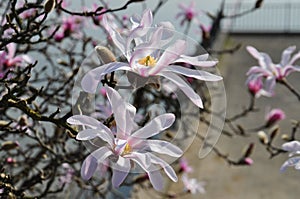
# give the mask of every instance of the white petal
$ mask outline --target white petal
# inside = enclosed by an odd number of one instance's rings
[[[112,155],[114,155],[112,151],[108,147],[104,146],[105,147],[102,147],[94,151],[89,155],[93,156],[96,159],[98,163],[103,163],[105,159]]]
[[[133,152],[129,154],[124,156],[125,157],[130,159],[137,163],[137,164],[141,166],[141,168],[147,172],[148,168],[149,167],[151,163],[150,158],[148,153],[143,153]]]
[[[293,152],[300,151],[300,142],[298,141],[292,141],[290,142],[284,143],[282,146],[282,148],[283,150]]]
[[[176,173],[170,165],[163,160],[159,158],[152,154],[149,154],[151,159],[151,162],[155,164],[159,164],[164,170],[167,175],[172,181],[177,182],[178,180]]]
[[[217,75],[212,74],[208,72],[200,70],[196,70],[187,68],[180,66],[175,65],[171,65],[164,69],[164,71],[170,71],[175,73],[182,74],[182,75],[198,79],[198,80],[209,81],[217,81],[222,80],[222,77]]]
[[[98,165],[97,162],[97,161],[92,155],[88,155],[90,156],[87,156],[82,165],[81,170],[81,175],[84,180],[89,180],[92,176],[96,170]]]
[[[287,65],[289,61],[291,58],[291,54],[295,51],[296,47],[297,46],[291,46],[287,48],[286,48],[282,53],[280,65],[283,66]]]
[[[184,55],[180,55],[180,56],[176,61],[175,59],[174,63],[185,63],[190,64],[195,66],[206,67],[210,67],[214,66],[219,62],[217,61],[207,61],[207,60],[209,56],[208,54],[204,54],[202,55],[201,55],[193,57]]]
[[[167,113],[156,117],[148,123],[142,128],[138,130],[133,134],[132,133],[132,137],[139,138],[148,138],[153,136],[168,128],[174,123],[175,119],[175,118],[174,114]]]
[[[186,95],[195,105],[201,108],[203,108],[203,104],[201,99],[197,93],[181,78],[177,75],[173,73],[169,72],[168,72],[162,71],[164,72],[160,72],[159,75],[164,77],[170,80],[178,86]]]
[[[106,87],[107,91],[107,95],[109,100],[111,104],[117,126],[118,131],[117,133],[117,137],[122,134],[129,135],[131,134],[131,132],[135,126],[134,118],[136,111],[135,107],[128,103],[124,101],[118,92],[113,89],[109,87]]]
[[[154,152],[161,153],[159,154],[164,154],[175,157],[179,157],[182,156],[183,152],[180,148],[174,145],[169,142],[160,140],[147,140],[144,142],[146,142],[150,150]]]
[[[115,187],[119,187],[123,181],[124,181],[128,174],[131,168],[130,162],[131,161],[127,159],[120,156],[117,162],[112,166],[114,166],[113,170],[112,181],[112,185]]]
[[[128,70],[132,69],[125,63],[119,62],[113,62],[101,66],[91,70],[86,73],[82,79],[81,84],[83,90],[90,93],[95,93],[98,86],[98,85],[102,79],[102,77],[106,74],[108,74],[114,71],[121,70]]]
[[[87,126],[91,128],[101,128],[103,124],[94,118],[84,115],[74,115],[67,119],[67,122],[74,125],[80,125]]]
[[[147,173],[149,177],[149,179],[154,189],[159,191],[163,189],[163,178],[159,170],[155,170],[151,171]]]
[[[296,166],[294,165],[299,164],[300,158],[300,157],[292,157],[294,158],[290,158],[286,161],[285,161],[283,165],[281,166],[280,171],[283,172],[285,171],[287,167],[292,166]]]
[[[82,131],[81,131],[77,134],[76,139],[81,140],[89,140],[93,139],[97,137],[101,138],[104,142],[105,140],[113,149],[114,143],[114,139],[113,134],[108,128],[109,132],[106,131],[101,129],[86,129]]]

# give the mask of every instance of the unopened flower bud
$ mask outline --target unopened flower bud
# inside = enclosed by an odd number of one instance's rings
[[[267,144],[269,141],[267,134],[263,131],[260,131],[257,133],[259,140],[262,142],[260,143]]]
[[[271,126],[277,122],[281,120],[285,119],[285,117],[286,117],[284,112],[280,109],[274,109],[270,111],[266,116],[266,127],[270,127]]]
[[[54,8],[56,3],[55,4],[55,0],[47,0],[44,4],[44,9],[46,13],[47,13],[51,12]]]
[[[13,142],[15,141],[5,141],[7,142],[3,142],[1,146],[1,150],[5,150],[7,151],[15,149],[19,147],[19,143],[17,141]]]
[[[251,165],[254,163],[253,159],[252,159],[249,157],[248,157],[244,159],[244,163],[250,166]]]
[[[282,139],[286,141],[290,141],[290,136],[286,134],[284,134],[281,136],[281,140]]]
[[[107,48],[103,46],[96,46],[95,49],[97,53],[100,60],[101,61],[105,64],[109,63],[117,61],[116,60],[116,59],[113,53]]]

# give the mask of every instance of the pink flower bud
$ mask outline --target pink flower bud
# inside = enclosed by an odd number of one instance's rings
[[[268,127],[281,120],[285,119],[285,117],[286,117],[284,112],[280,109],[273,109],[266,115],[266,120],[267,122],[266,126]]]
[[[244,159],[244,163],[250,166],[251,165],[255,162],[249,157],[248,157]]]

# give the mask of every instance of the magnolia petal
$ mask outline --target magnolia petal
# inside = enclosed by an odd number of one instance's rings
[[[109,100],[113,110],[114,116],[117,126],[118,131],[117,134],[117,138],[121,135],[125,135],[129,136],[134,127],[136,126],[134,121],[134,117],[136,112],[136,108],[130,104],[124,101],[123,99],[118,92],[111,88],[106,86],[108,100]]]
[[[255,74],[259,74],[267,76],[271,76],[272,75],[271,71],[269,71],[265,69],[258,66],[254,66],[250,68],[246,74],[247,76],[250,75]]]
[[[69,117],[67,120],[67,121],[69,124],[78,125],[88,126],[88,127],[96,129],[97,128],[101,128],[101,122],[100,122],[94,118],[84,115],[76,115]]]
[[[100,148],[94,151],[89,155],[93,156],[96,159],[98,163],[102,163],[106,160],[105,159],[112,155],[114,155],[114,154],[108,147],[104,146],[105,147],[100,147]]]
[[[300,67],[289,65],[287,65],[282,69],[282,73],[283,77],[287,77],[290,73],[295,71],[300,72]]]
[[[149,70],[149,75],[155,75],[160,72],[163,68],[167,67],[167,66],[175,61],[179,56],[181,53],[182,55],[186,48],[186,42],[183,40],[177,40],[174,44],[166,49],[165,50],[159,59],[155,67],[154,67]]]
[[[291,65],[293,65],[295,61],[296,62],[300,57],[300,52],[299,52],[295,54],[292,58],[288,64]]]
[[[152,163],[160,165],[164,170],[167,175],[172,181],[177,182],[178,180],[176,173],[170,165],[163,160],[152,154],[148,154],[151,156],[151,161]]]
[[[217,61],[207,61],[207,60],[209,56],[208,54],[202,54],[204,55],[195,56],[193,57],[184,55],[180,55],[180,56],[176,61],[175,59],[174,63],[185,63],[190,64],[195,66],[206,67],[210,67],[214,66],[219,62]]]
[[[16,44],[14,43],[10,43],[6,45],[8,53],[8,55],[7,53],[8,59],[12,59],[15,55],[16,49]]]
[[[291,54],[295,51],[296,47],[297,46],[291,46],[287,48],[286,48],[282,53],[280,65],[283,66],[287,65],[289,61],[291,58]]]
[[[265,90],[268,92],[273,94],[274,93],[274,89],[276,84],[276,78],[272,76],[269,76],[265,81]]]
[[[296,151],[300,151],[300,142],[298,141],[293,141],[285,143],[282,145],[282,149],[286,151],[294,152]]]
[[[87,156],[82,165],[81,170],[81,177],[85,180],[89,180],[92,176],[96,170],[98,165],[97,161],[92,155],[88,155],[90,156]]]
[[[153,169],[152,171],[148,172],[147,173],[150,181],[154,189],[159,191],[163,189],[163,178],[159,170],[157,170]]]
[[[89,140],[93,139],[97,137],[101,138],[104,142],[105,140],[113,149],[114,144],[114,140],[113,133],[111,132],[108,133],[107,131],[100,129],[86,129],[82,131],[81,131],[77,134],[76,139],[81,140]],[[110,131],[109,128],[108,130]]]
[[[181,66],[173,65],[171,65],[164,69],[164,71],[169,71],[180,74],[186,76],[198,79],[198,80],[209,81],[217,81],[222,80],[222,77],[217,75],[215,75],[205,71],[189,69],[190,68],[185,68]]]
[[[136,131],[136,132],[132,134],[132,137],[139,138],[148,138],[158,134],[163,130],[167,129],[168,128],[174,123],[175,119],[175,115],[170,113],[166,113],[168,114],[163,114],[156,117],[148,123],[142,128]]]
[[[281,172],[283,172],[288,168],[286,167],[294,166],[298,164],[299,164],[300,160],[300,157],[294,157],[290,158],[286,161],[284,162],[280,169]]]
[[[114,63],[109,63],[96,68],[91,70],[86,73],[82,79],[81,84],[83,90],[90,93],[95,93],[99,83],[104,75],[110,73],[114,71],[121,70],[130,70],[130,68],[126,63],[118,62],[112,62]]]
[[[119,49],[122,53],[123,54],[125,55],[126,52],[125,47],[125,41],[123,37],[122,37],[118,31],[114,30],[108,22],[107,17],[106,15],[103,15],[103,21],[102,19],[103,25],[103,26],[109,34],[114,43]]]
[[[123,156],[119,156],[118,161],[114,165],[112,179],[112,183],[113,187],[119,187],[125,179],[127,176],[131,168],[130,162],[131,161],[127,159],[122,157]]]
[[[147,145],[151,151],[156,152],[161,154],[165,154],[174,157],[178,157],[182,156],[183,152],[180,148],[174,145],[169,142],[160,140],[147,140],[145,141]]]
[[[261,52],[257,51],[254,47],[250,46],[247,46],[246,48],[249,53],[255,58],[259,61],[260,66],[265,69],[269,69],[270,71],[270,66],[272,63],[272,61],[268,54]]]
[[[170,72],[167,72],[163,71],[162,73],[161,71],[159,75],[164,77],[168,79],[178,86],[193,103],[197,106],[201,108],[203,108],[203,104],[201,99],[199,95],[196,93],[195,92],[182,78],[175,74]]]
[[[129,154],[124,156],[126,158],[128,158],[132,160],[137,163],[137,164],[141,166],[141,168],[147,172],[148,169],[151,164],[151,161],[149,156],[148,153],[143,153],[133,152]]]

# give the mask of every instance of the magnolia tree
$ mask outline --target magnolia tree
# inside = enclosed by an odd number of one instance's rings
[[[300,57],[300,53],[293,54],[297,47],[291,46],[283,51],[280,63],[274,64],[269,55],[251,46],[245,47],[250,55],[258,61],[256,66],[250,66],[245,81],[249,91],[250,105],[234,116],[226,117],[226,100],[222,77],[217,71],[217,54],[234,53],[240,49],[239,45],[230,49],[214,49],[214,42],[219,32],[221,20],[249,14],[262,6],[262,0],[253,1],[253,6],[244,12],[233,15],[225,15],[223,2],[218,13],[212,14],[196,8],[194,2],[180,3],[174,21],[166,21],[156,18],[157,14],[167,11],[164,5],[175,3],[170,1],[160,0],[154,6],[143,0],[131,0],[116,8],[112,8],[109,1],[81,2],[81,3],[62,0],[13,0],[0,2],[1,15],[0,62],[0,100],[1,118],[0,122],[1,156],[0,192],[1,198],[43,198],[47,197],[76,198],[128,198],[137,187],[152,190],[159,196],[170,198],[179,198],[186,194],[205,194],[205,182],[192,176],[195,169],[186,160],[186,151],[194,139],[199,139],[203,142],[198,155],[203,159],[210,152],[214,153],[231,165],[240,166],[249,166],[255,163],[251,156],[255,143],[249,142],[240,156],[232,158],[215,144],[220,136],[245,136],[251,132],[256,132],[261,143],[273,157],[290,151],[290,157],[278,170],[283,171],[290,166],[300,169],[300,157],[296,156],[300,150],[300,144],[296,135],[300,121],[294,121],[291,125],[291,134],[283,135],[283,146],[277,146],[273,142],[279,131],[278,121],[285,119],[285,114],[279,107],[271,110],[266,114],[265,123],[249,130],[238,124],[241,118],[246,119],[249,114],[258,114],[255,102],[261,97],[273,97],[275,84],[282,84],[300,101],[300,94],[288,81],[288,74],[300,71],[300,67],[296,65]],[[183,182],[184,189],[169,193],[166,185],[172,182]],[[130,6],[142,6],[144,11],[135,13],[131,11]],[[198,41],[187,36],[190,30],[196,31]],[[199,15],[206,16],[210,21],[210,25],[204,24]],[[194,157],[194,161],[201,161],[199,157]],[[224,125],[228,126],[227,130],[222,129]]]

